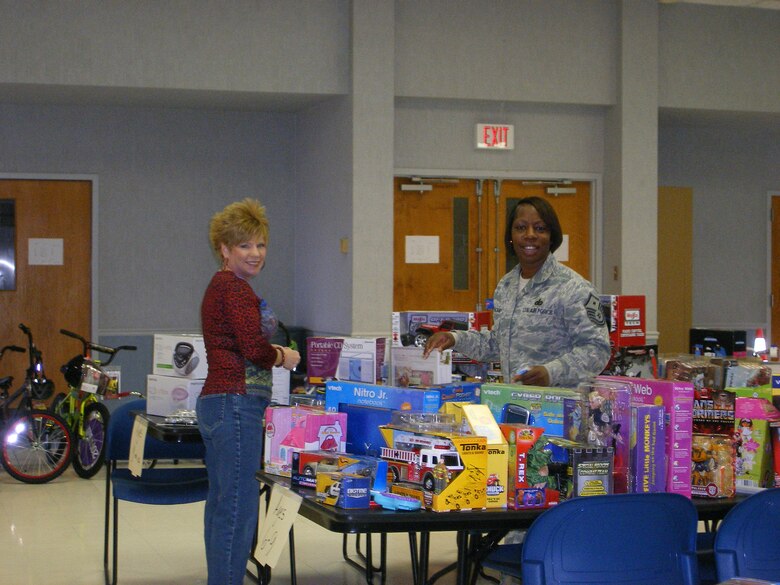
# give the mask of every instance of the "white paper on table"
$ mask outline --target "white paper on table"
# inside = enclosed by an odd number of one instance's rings
[[[294,522],[302,500],[301,496],[282,486],[273,485],[270,501],[266,511],[261,501],[258,519],[258,531],[257,546],[255,552],[255,558],[260,564],[274,568],[276,565],[287,542],[287,536]]]
[[[144,453],[145,442],[148,426],[148,420],[140,416],[136,416],[134,422],[131,436],[129,456],[128,467],[133,476],[140,477],[143,469]]]

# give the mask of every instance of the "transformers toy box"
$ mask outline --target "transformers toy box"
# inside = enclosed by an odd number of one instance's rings
[[[348,509],[362,509],[370,507],[370,477],[340,472],[328,472],[317,475],[316,486],[317,499],[325,504]]]
[[[516,385],[512,384],[483,384],[480,390],[480,402],[488,406],[497,422],[528,424],[543,428],[548,436],[564,437],[564,398],[578,398],[579,394],[573,390],[567,389]]]
[[[464,383],[444,385],[425,388],[401,387],[338,381],[330,381],[326,383],[325,402],[325,410],[331,412],[339,411],[339,404],[351,404],[383,408],[388,408],[392,410],[407,410],[427,412],[437,412],[443,403],[451,401],[466,402],[477,402],[480,384],[476,383]]]
[[[469,312],[441,311],[406,311],[392,313],[391,329],[392,346],[424,346],[430,336],[437,331],[458,330],[480,330],[484,327],[491,328],[491,311]]]
[[[616,347],[641,346],[646,344],[645,307],[645,295],[602,295],[600,298],[603,312],[608,326],[611,346]]]
[[[327,380],[351,380],[361,382],[375,383],[381,379],[386,350],[386,338],[314,337],[307,337],[306,342],[306,371],[310,385],[320,385],[325,384]]]
[[[290,477],[292,468],[292,454],[296,451],[314,451],[319,450],[344,452],[346,448],[347,415],[342,413],[327,413],[315,408],[299,406],[270,406],[265,413],[266,421],[264,451],[264,469],[268,473]]]
[[[666,491],[691,497],[691,446],[694,388],[691,382],[672,380],[653,380],[625,377],[604,377],[603,379],[620,381],[628,383],[632,390],[631,403],[635,405],[660,405],[664,406],[666,428],[665,439],[666,481]]]
[[[439,512],[466,509],[482,509],[486,507],[487,479],[487,440],[482,436],[453,434],[449,432],[431,431],[424,432],[388,425],[381,428],[387,446],[382,449],[381,457],[388,463],[388,473],[392,478],[394,486],[398,486],[401,490],[393,488],[393,492],[419,498],[430,510]]]

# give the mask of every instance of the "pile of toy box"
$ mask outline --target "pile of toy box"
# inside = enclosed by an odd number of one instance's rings
[[[645,297],[641,295],[601,295],[600,300],[609,332],[611,351],[610,359],[602,374],[607,375],[649,378],[658,378],[658,346],[646,344]]]
[[[167,416],[183,411],[194,411],[197,399],[203,387],[207,373],[207,363],[203,337],[196,334],[155,334],[153,344],[153,373],[147,376],[147,412],[154,415]]]

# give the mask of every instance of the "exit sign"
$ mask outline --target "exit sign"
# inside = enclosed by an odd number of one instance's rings
[[[514,148],[514,125],[489,124],[476,124],[476,146],[478,149],[511,150]]]

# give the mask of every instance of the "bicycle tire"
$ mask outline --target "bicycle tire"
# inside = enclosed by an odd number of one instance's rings
[[[83,426],[82,431],[76,436],[75,447],[72,460],[72,465],[77,475],[85,480],[92,477],[102,468],[105,458],[108,419],[110,415],[108,409],[101,403],[92,403],[86,407],[82,422]]]
[[[72,437],[67,424],[61,417],[49,411],[25,411],[12,419],[3,430],[2,456],[0,460],[9,475],[22,482],[32,484],[46,483],[61,475],[66,470],[72,455]]]

